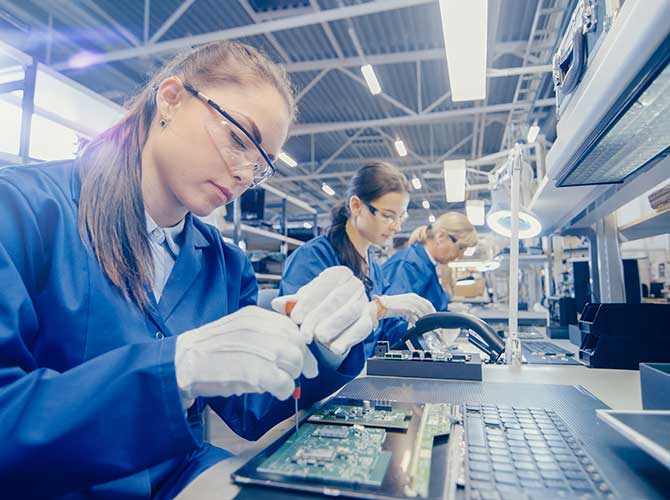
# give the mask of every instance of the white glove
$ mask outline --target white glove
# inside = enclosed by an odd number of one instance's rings
[[[306,346],[313,338],[302,331],[287,317],[255,306],[248,306],[212,322],[179,335],[176,344],[175,363],[176,377],[184,408],[188,408],[197,396],[215,397],[268,392],[281,400],[287,399],[294,391],[294,380],[302,373],[309,378],[314,378],[318,373],[316,360]]]
[[[272,301],[272,308],[279,312],[290,315],[291,319],[300,326],[301,332],[307,337],[312,337],[337,355],[346,355],[350,348],[365,339],[373,329],[373,321],[369,312],[368,301],[363,283],[353,275],[352,271],[347,266],[336,266],[325,269],[309,283],[300,288],[296,294],[279,297]],[[294,307],[287,309],[287,303],[295,303]]]
[[[414,293],[409,293],[405,294],[376,296],[375,295],[374,300],[378,307],[378,318],[403,317],[412,325],[420,318],[428,314],[436,312],[434,307],[430,301]]]

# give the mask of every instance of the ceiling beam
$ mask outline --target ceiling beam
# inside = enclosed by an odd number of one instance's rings
[[[148,40],[148,44],[154,44],[176,23],[194,2],[196,0],[184,0],[178,8],[174,10],[172,14],[168,18]]]
[[[220,40],[235,39],[260,35],[333,21],[389,11],[431,3],[435,3],[435,0],[376,0],[366,3],[331,9],[269,21],[257,24],[253,24],[166,41],[140,47],[136,47],[100,54],[91,60],[91,65],[101,64],[113,61],[117,61],[177,51],[198,45]],[[67,61],[54,65],[55,69],[62,69],[63,63],[67,68]]]
[[[362,66],[367,63],[374,65],[394,64],[403,63],[414,63],[418,61],[437,60],[444,60],[446,57],[444,47],[430,49],[396,52],[384,54],[366,54],[365,58],[355,56],[344,58],[335,58],[296,62],[285,65],[286,70],[290,73],[296,72],[317,71],[324,69],[332,69],[346,67]],[[501,55],[507,53],[513,53],[526,47],[528,41],[511,41],[509,42],[499,42],[495,48],[496,55]]]
[[[463,108],[425,114],[420,114],[356,121],[338,122],[305,123],[296,125],[290,132],[290,136],[295,136],[365,128],[375,128],[393,126],[402,126],[435,123],[443,123],[447,121],[457,121],[465,118],[470,119],[478,114],[489,113],[508,112],[518,108],[529,107],[546,107],[555,105],[555,99],[549,98],[533,101],[525,101],[514,103],[507,103],[484,106],[473,108]]]

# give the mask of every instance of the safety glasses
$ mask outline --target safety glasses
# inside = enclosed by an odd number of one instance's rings
[[[231,168],[238,172],[247,172],[251,170],[253,174],[253,179],[250,184],[252,188],[258,186],[274,175],[275,171],[274,161],[264,150],[253,136],[243,124],[247,119],[237,113],[225,111],[213,100],[189,84],[184,82],[183,87],[194,96],[204,101],[218,113],[222,118],[209,117],[206,123],[206,127],[217,149],[222,157]]]
[[[391,226],[394,222],[400,226],[405,222],[408,216],[407,212],[402,213],[404,214],[399,215],[387,210],[380,209],[367,202],[360,200],[369,210],[373,216],[379,215],[386,224]]]

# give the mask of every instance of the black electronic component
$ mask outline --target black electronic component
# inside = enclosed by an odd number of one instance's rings
[[[482,380],[482,374],[481,359],[479,354],[461,353],[444,353],[414,350],[416,351],[386,351],[383,356],[369,358],[367,364],[367,375],[448,379],[462,380]]]

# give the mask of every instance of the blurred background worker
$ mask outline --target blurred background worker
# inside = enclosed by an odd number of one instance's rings
[[[380,161],[362,166],[351,178],[345,202],[333,210],[330,227],[325,234],[313,239],[296,250],[286,261],[280,287],[280,295],[292,294],[328,267],[342,265],[346,266],[364,283],[370,303],[369,311],[376,328],[365,341],[365,351],[368,357],[372,354],[376,342],[380,340],[392,340],[402,335],[407,328],[407,321],[413,322],[423,315],[434,312],[433,306],[425,299],[413,293],[385,293],[384,277],[380,267],[372,255],[372,245],[384,246],[401,227],[406,218],[410,187],[406,177],[394,166]]]
[[[437,271],[437,265],[447,266],[449,262],[462,258],[466,249],[477,245],[477,232],[466,216],[457,212],[446,212],[429,225],[420,226],[412,232],[407,247],[396,252],[382,267],[386,284],[385,294],[415,293],[429,300],[437,311],[447,311],[450,298],[440,281]]]

